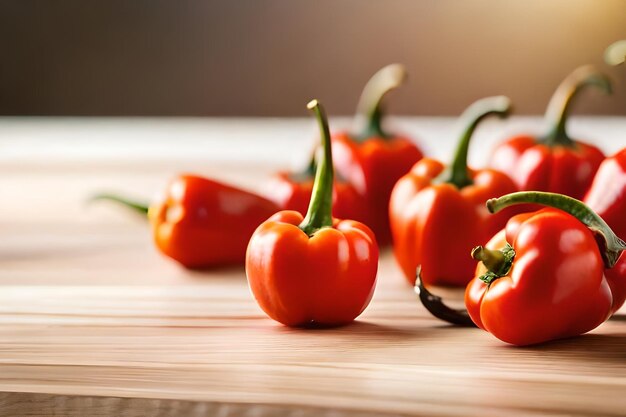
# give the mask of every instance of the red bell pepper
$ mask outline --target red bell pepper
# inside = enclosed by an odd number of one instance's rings
[[[605,270],[605,274],[610,288],[613,299],[610,314],[612,315],[618,311],[623,306],[626,299],[626,255],[622,254],[618,259],[616,264],[611,268]]]
[[[516,191],[516,185],[504,173],[491,169],[475,171],[467,167],[467,157],[471,136],[481,120],[491,115],[506,116],[510,109],[510,100],[501,96],[479,100],[467,109],[461,119],[465,128],[461,136],[452,165],[447,170],[443,163],[426,157],[414,165],[413,169],[398,181],[391,196],[390,215],[394,254],[408,281],[414,284],[416,268],[421,264],[422,278],[426,285],[445,285],[464,286],[472,277],[474,264],[466,255],[477,242],[485,242],[504,225],[508,218],[507,213],[490,217],[484,207],[484,202],[489,198]],[[450,262],[441,262],[441,253],[446,253]]]
[[[289,326],[334,326],[351,322],[366,308],[373,294],[376,280],[378,257],[378,249],[373,232],[365,225],[352,220],[340,220],[332,218],[332,198],[333,172],[331,141],[326,117],[320,104],[314,99],[307,107],[314,111],[320,125],[324,154],[318,165],[310,204],[306,217],[295,211],[281,211],[259,226],[251,238],[246,255],[246,272],[251,290],[259,305],[270,318]]]
[[[475,323],[501,340],[516,345],[529,345],[583,334],[597,327],[622,305],[626,296],[626,259],[622,252],[626,246],[600,217],[580,201],[563,195],[543,192],[518,192],[487,201],[487,206],[492,213],[514,204],[531,203],[552,207],[535,212],[521,214],[511,218],[504,229],[493,237],[485,247],[479,246],[472,251],[472,256],[483,263],[477,267],[476,276],[467,287],[465,299],[468,312]]]
[[[397,63],[382,68],[369,80],[362,93],[357,110],[356,127],[354,132],[339,132],[332,136],[334,152],[334,164],[338,174],[353,184],[359,193],[365,196],[370,213],[368,225],[375,233],[380,245],[388,244],[390,240],[388,205],[393,186],[400,177],[408,172],[415,163],[422,158],[422,153],[410,138],[388,133],[382,127],[383,111],[381,107],[383,99],[390,91],[400,86],[406,77],[406,69]]]
[[[585,203],[606,221],[613,231],[622,239],[626,239],[626,148],[614,155],[604,160],[597,171],[590,189],[584,199]]]
[[[269,200],[243,190],[205,178],[191,175],[181,175],[170,182],[164,194],[160,200],[149,207],[112,195],[101,195],[95,198],[117,201],[147,216],[151,222],[154,241],[158,249],[164,254],[188,268],[197,269],[243,263],[248,242],[256,227],[276,212],[277,206]]]
[[[612,91],[609,79],[589,66],[579,68],[572,73],[559,85],[548,106],[545,118],[550,129],[546,135],[540,138],[528,135],[516,136],[498,146],[492,155],[491,164],[494,168],[506,173],[515,181],[521,190],[538,190],[565,194],[578,199],[582,199],[591,184],[594,175],[605,155],[597,147],[571,139],[566,130],[567,117],[574,99],[586,86],[594,86],[608,94]]]
[[[604,160],[598,169],[589,190],[584,199],[585,203],[606,221],[613,231],[622,239],[626,239],[626,186],[626,147],[613,156]],[[619,65],[624,63],[626,58],[626,40],[621,40],[613,43],[605,50],[605,62],[609,65]]]
[[[305,171],[297,173],[283,171],[273,175],[266,185],[264,195],[276,203],[280,210],[295,210],[305,216],[309,205],[313,188],[316,166],[314,157]],[[363,195],[357,192],[352,184],[336,176],[333,188],[333,217],[344,219],[353,219],[367,224],[369,220],[367,203]]]

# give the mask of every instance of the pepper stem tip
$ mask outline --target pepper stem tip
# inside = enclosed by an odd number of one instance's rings
[[[615,42],[608,46],[604,53],[604,59],[607,64],[615,66],[621,64],[623,64],[626,60],[626,40],[620,40]]]
[[[472,249],[471,254],[472,258],[476,260],[482,260],[482,253],[483,247],[481,246],[477,246]]]
[[[100,193],[91,196],[86,202],[91,203],[98,201],[111,201],[117,203],[130,209],[144,216],[148,214],[149,209],[148,205],[142,202],[135,201],[128,198],[113,194],[107,193]]]
[[[502,251],[496,250],[491,250],[486,248],[482,246],[478,246],[472,249],[471,254],[472,258],[483,263],[490,271],[497,272],[501,272],[502,269],[506,262],[506,257]]]
[[[435,317],[441,320],[455,325],[467,327],[476,327],[466,309],[453,309],[449,307],[443,302],[442,298],[431,293],[425,286],[421,277],[421,266],[418,266],[416,270],[416,279],[414,287],[414,291],[418,296],[423,306]]]

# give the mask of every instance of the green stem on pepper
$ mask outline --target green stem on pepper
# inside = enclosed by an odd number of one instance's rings
[[[546,111],[545,118],[550,129],[547,135],[543,138],[542,142],[550,147],[558,145],[573,147],[576,143],[567,135],[566,128],[566,123],[572,103],[582,90],[589,86],[593,86],[599,89],[606,94],[611,94],[612,90],[611,83],[607,76],[599,72],[591,66],[584,66],[578,68],[565,78],[557,88],[549,103]]]
[[[530,191],[526,192],[518,192],[505,195],[498,198],[489,199],[486,204],[488,209],[491,213],[495,213],[509,206],[519,204],[532,203],[557,208],[570,214],[579,220],[589,228],[595,235],[600,247],[600,251],[606,267],[611,268],[615,265],[622,251],[626,250],[626,243],[615,234],[603,219],[590,208],[582,202],[576,199],[560,194],[545,192]]]
[[[103,193],[94,196],[90,198],[90,201],[99,201],[103,200],[108,201],[112,201],[120,204],[144,216],[148,215],[149,208],[146,204],[135,201],[114,194]]]
[[[388,138],[382,127],[382,122],[383,112],[381,108],[382,102],[384,98],[388,93],[401,85],[407,79],[407,72],[405,67],[400,64],[391,64],[382,68],[372,76],[365,86],[361,94],[357,107],[355,123],[356,127],[353,137],[355,141],[360,142],[372,137]]]
[[[468,166],[467,162],[470,140],[476,128],[481,121],[487,117],[492,115],[496,115],[502,118],[508,116],[511,110],[511,103],[510,99],[504,96],[495,96],[481,99],[475,102],[465,110],[460,119],[461,125],[465,127],[457,146],[452,164],[450,166],[442,176],[443,181],[454,185],[459,189],[472,184],[473,181],[468,170]]]
[[[512,246],[508,244],[501,250],[492,250],[479,245],[472,250],[471,255],[474,259],[482,262],[487,269],[487,272],[478,278],[489,285],[495,280],[503,276],[507,275],[512,265],[515,256],[515,252]]]
[[[626,40],[619,40],[610,45],[605,51],[604,55],[604,59],[606,64],[614,66],[622,64],[626,61]]]
[[[318,122],[322,140],[322,156],[318,161],[311,199],[306,216],[299,226],[307,235],[311,236],[319,229],[332,226],[332,206],[333,192],[334,170],[332,160],[332,150],[329,127],[326,114],[321,104],[317,100],[313,100],[306,105],[308,109],[313,111]]]

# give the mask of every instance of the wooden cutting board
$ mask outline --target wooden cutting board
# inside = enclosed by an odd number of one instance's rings
[[[92,191],[116,189],[144,197],[159,189],[168,176],[180,170],[194,170],[254,188],[275,168],[275,161],[241,164],[215,155],[209,167],[192,155],[189,161],[157,152],[142,162],[139,149],[152,150],[149,140],[133,145],[138,153],[135,159],[102,143],[93,152],[76,144],[48,160],[36,156],[56,147],[48,143],[26,147],[14,138],[0,143],[13,158],[4,160],[0,169],[1,210],[0,235],[0,416],[350,416],[417,415],[424,416],[625,415],[626,403],[626,316],[624,311],[588,335],[535,347],[519,348],[507,346],[481,330],[451,327],[428,316],[399,272],[389,251],[384,252],[380,263],[379,284],[370,307],[354,324],[336,329],[308,330],[286,328],[264,317],[250,295],[242,267],[206,272],[188,272],[160,256],[152,247],[145,221],[114,206],[84,204]],[[13,126],[25,123],[37,132],[50,127],[41,121],[13,122]],[[95,129],[88,120],[79,126],[87,134]],[[109,159],[102,157],[103,148],[112,155]],[[144,136],[154,128],[143,126]]]

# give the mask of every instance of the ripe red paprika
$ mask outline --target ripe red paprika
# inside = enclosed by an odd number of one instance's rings
[[[594,175],[604,157],[602,151],[595,146],[572,139],[566,131],[566,121],[573,99],[586,87],[593,86],[608,94],[611,92],[611,84],[608,78],[591,67],[587,66],[579,68],[572,73],[559,85],[548,106],[545,118],[550,130],[541,139],[530,135],[520,135],[510,139],[498,146],[492,155],[491,164],[494,168],[506,173],[515,181],[521,190],[534,190],[561,193],[581,200],[590,186]]]
[[[491,169],[475,171],[467,167],[467,158],[470,140],[475,129],[482,120],[490,115],[507,116],[510,110],[510,99],[500,96],[480,100],[470,106],[460,118],[464,127],[452,165],[447,168],[441,162],[427,158],[422,159],[404,176],[395,184],[390,201],[390,219],[393,238],[393,248],[396,259],[408,281],[413,285],[417,266],[421,266],[422,279],[426,285],[443,285],[464,286],[473,277],[474,265],[472,260],[467,258],[467,253],[478,242],[485,242],[504,225],[508,218],[507,212],[496,216],[489,216],[483,204],[489,198],[517,191],[514,182],[501,172]],[[441,262],[442,252],[451,261]]]
[[[383,245],[390,242],[390,236],[388,207],[390,195],[394,185],[399,178],[410,170],[415,163],[422,158],[422,153],[411,139],[402,135],[390,134],[382,128],[383,113],[382,104],[383,98],[392,90],[400,86],[406,77],[406,71],[403,65],[393,64],[381,69],[371,78],[364,88],[357,108],[356,127],[353,132],[340,132],[333,135],[334,164],[338,174],[354,185],[357,191],[365,197],[369,211],[369,225],[375,233],[379,244]]]
[[[605,159],[600,166],[595,176],[589,191],[585,197],[584,202],[602,218],[620,238],[626,239],[626,149],[624,149],[613,156]]]
[[[621,239],[626,239],[626,185],[626,147],[611,157],[605,159],[598,168],[590,188],[584,199],[585,203],[601,217]],[[610,45],[605,52],[605,62],[609,65],[619,65],[624,63],[626,58],[626,40],[619,40]]]
[[[582,202],[564,195],[541,192],[518,192],[487,201],[487,206],[492,213],[512,205],[531,203],[552,207],[535,212],[521,214],[511,218],[504,229],[493,237],[486,245],[474,248],[471,255],[480,262],[475,276],[466,289],[465,301],[469,314],[475,323],[501,340],[516,345],[529,345],[583,334],[597,327],[622,305],[626,296],[626,261],[622,251],[626,248],[626,244],[616,236],[601,218]]]
[[[366,308],[374,292],[378,261],[378,249],[373,232],[364,224],[351,220],[340,220],[332,218],[332,188],[334,175],[330,134],[325,114],[320,104],[314,99],[307,107],[314,111],[320,125],[323,155],[318,165],[309,208],[305,217],[295,211],[281,211],[259,226],[250,240],[246,255],[246,272],[250,288],[258,304],[269,317],[288,326],[335,326],[351,322]]]
[[[170,182],[161,198],[149,207],[112,195],[101,195],[96,198],[117,201],[147,216],[151,223],[154,241],[157,247],[162,253],[178,262],[186,268],[198,269],[243,263],[248,242],[256,227],[277,211],[277,206],[270,201],[249,192],[212,180],[192,175],[180,175]]]

